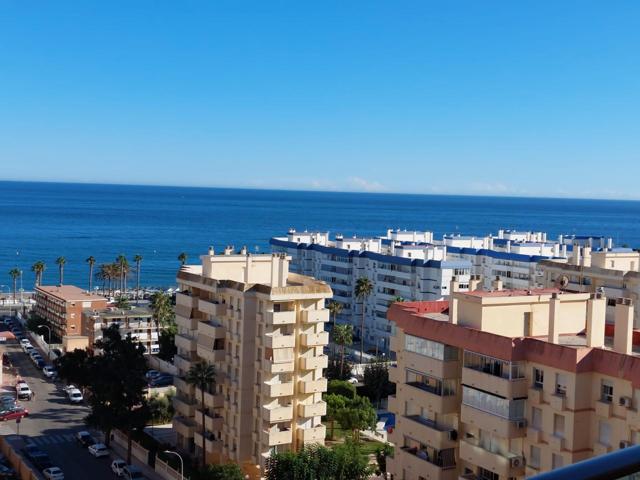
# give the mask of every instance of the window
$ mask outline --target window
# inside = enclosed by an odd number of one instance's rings
[[[532,427],[538,429],[542,429],[542,411],[540,408],[532,407],[531,416],[531,421]]]
[[[540,468],[540,448],[532,445],[530,448],[530,456],[527,463],[531,468],[538,469]]]
[[[554,436],[562,438],[564,437],[565,425],[565,421],[564,416],[556,414],[554,414]]]
[[[473,369],[491,375],[507,379],[517,379],[524,378],[524,369],[522,364],[518,362],[510,362],[485,355],[468,351],[464,351],[464,367]]]
[[[600,400],[603,402],[610,403],[613,401],[613,385],[610,381],[604,380],[602,380],[601,387],[601,396]]]
[[[449,360],[458,360],[458,349],[441,343],[410,335],[405,335],[405,350],[439,360],[449,361]]]
[[[559,396],[566,396],[567,388],[567,379],[565,374],[557,373],[556,374],[556,383],[555,394]]]
[[[599,434],[598,439],[599,443],[603,445],[610,446],[611,444],[611,425],[607,422],[603,420],[600,420],[599,425]]]
[[[560,455],[555,453],[553,454],[552,455],[552,469],[556,469],[561,467],[564,466],[564,461],[562,455]]]
[[[525,399],[509,400],[469,387],[463,385],[463,398],[462,403],[482,411],[504,418],[511,420],[519,420],[524,418]]]
[[[544,378],[544,371],[540,369],[534,367],[533,370],[533,387],[538,389],[542,389],[543,388]]]

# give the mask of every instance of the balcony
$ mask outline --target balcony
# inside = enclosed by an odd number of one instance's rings
[[[305,347],[322,346],[327,345],[329,340],[328,332],[321,332],[319,333],[308,333],[300,335],[301,345]]]
[[[452,395],[442,396],[440,392],[436,389],[432,389],[420,382],[398,383],[397,388],[405,397],[401,397],[399,391],[395,396],[409,400],[413,400],[428,410],[432,410],[441,414],[454,413],[458,411],[460,400],[460,395]]]
[[[176,432],[184,437],[189,438],[193,436],[196,424],[193,418],[178,416],[173,417],[173,427]]]
[[[567,406],[567,400],[566,395],[562,394],[555,393],[549,396],[549,403],[553,409],[558,411],[562,411],[566,410]]]
[[[178,354],[174,356],[173,364],[181,371],[184,372],[188,371],[191,366],[192,362],[190,359],[179,354]]]
[[[197,343],[197,355],[208,362],[214,364],[219,364],[225,361],[226,353],[225,349],[213,350],[203,346]]]
[[[305,323],[327,323],[329,320],[329,310],[325,309],[319,310],[304,310],[301,312],[302,322]]]
[[[482,390],[492,394],[498,395],[508,399],[526,397],[529,389],[529,383],[526,378],[516,379],[505,378],[480,371],[470,368],[464,367],[462,370],[462,383],[468,386]]]
[[[224,316],[227,311],[227,305],[222,303],[214,302],[209,300],[199,299],[198,306],[199,310],[212,316]]]
[[[328,364],[328,355],[317,355],[319,356],[307,357],[299,357],[299,368],[302,370],[314,370],[322,368],[327,368]]]
[[[266,382],[262,384],[262,390],[264,395],[271,398],[275,398],[293,395],[293,382],[277,383],[266,383]]]
[[[205,335],[213,339],[224,339],[226,335],[226,328],[219,323],[215,322],[200,322],[198,325],[198,333]]]
[[[566,443],[564,438],[560,436],[553,435],[549,435],[547,438],[547,444],[548,442],[550,448],[558,452],[563,451],[566,447]]]
[[[612,403],[600,400],[595,402],[595,412],[597,416],[605,418],[611,418],[613,410],[612,409]]]
[[[295,367],[293,359],[293,351],[290,358],[286,357],[285,361],[280,361],[276,362],[271,358],[267,359],[263,359],[258,368],[266,372],[271,374],[282,373],[290,373],[294,371]]]
[[[295,335],[286,335],[270,333],[264,335],[264,343],[265,347],[273,349],[280,348],[295,348]]]
[[[423,443],[439,450],[450,448],[455,448],[457,445],[457,432],[452,428],[417,415],[409,416],[397,416],[397,429],[409,437],[419,439]]]
[[[428,375],[440,378],[455,378],[459,376],[460,361],[454,360],[440,360],[415,353],[407,351],[403,351],[398,356],[398,361],[404,361],[404,366],[407,368],[422,372]]]
[[[278,312],[272,311],[267,311],[264,316],[265,322],[268,325],[277,325],[296,324],[296,311],[282,311]]]
[[[198,319],[187,316],[183,316],[180,311],[176,310],[176,318],[175,316],[176,325],[180,328],[187,329],[185,330],[193,331],[197,330],[199,321]],[[185,315],[190,315],[189,313],[185,313]]]
[[[542,388],[529,388],[528,393],[528,402],[532,404],[536,405],[544,403],[543,392]]]
[[[175,334],[175,343],[176,347],[182,350],[191,352],[196,350],[196,346],[195,339],[183,334]]]
[[[290,428],[281,430],[275,427],[268,430],[263,431],[269,447],[279,445],[288,444],[292,443],[292,431]]]
[[[542,440],[542,432],[539,428],[529,427],[528,426],[526,435],[528,440],[532,443],[540,443]]]
[[[180,396],[175,396],[173,399],[173,404],[175,409],[178,414],[187,417],[193,417],[195,413],[196,401]]]
[[[224,420],[222,416],[210,413],[205,412],[204,418],[205,424],[205,430],[213,432],[218,432],[222,430]],[[194,418],[195,422],[198,426],[198,428],[202,429],[202,410],[197,410]]]
[[[404,447],[396,447],[393,461],[391,463],[394,469],[392,472],[399,476],[405,469],[409,475],[409,478],[418,478],[419,476],[433,480],[457,480],[457,469],[455,463],[453,464],[444,466],[441,460],[431,458],[427,455],[421,453],[416,449]]]
[[[205,451],[208,453],[218,453],[222,451],[223,444],[222,440],[218,440],[213,437],[213,435],[209,435],[205,434]],[[201,433],[196,430],[194,433],[194,443],[200,447],[202,446],[202,437]]]
[[[298,384],[299,391],[304,394],[317,393],[325,392],[327,388],[327,378],[322,378],[317,380],[300,380]]]
[[[315,427],[303,428],[299,428],[296,430],[296,434],[298,441],[304,444],[315,443],[323,443],[325,439],[326,435],[326,426],[322,424]]]
[[[516,438],[526,436],[526,431],[527,423],[525,419],[510,419],[498,416],[484,411],[469,405],[461,404],[460,417],[461,421],[468,424],[496,434],[505,438]]]
[[[266,421],[272,423],[276,423],[284,421],[291,421],[293,417],[293,405],[270,407],[266,405],[262,407],[262,418]]]
[[[183,293],[178,292],[176,295],[176,306],[180,306],[185,307],[190,309],[197,308],[199,299],[197,296],[193,296]]]
[[[298,404],[297,408],[298,410],[298,416],[308,418],[326,415],[327,406],[324,401],[319,401],[321,402],[310,404]]]
[[[459,457],[465,461],[490,471],[502,477],[520,477],[524,475],[525,471],[525,463],[523,457],[508,453],[504,455],[496,452],[492,452],[470,442],[466,439],[459,442]]]
[[[178,392],[182,392],[187,393],[191,396],[194,392],[194,386],[187,383],[185,379],[181,377],[175,375],[174,380],[174,385],[176,388]]]
[[[224,398],[223,394],[213,394],[206,391],[204,393],[204,402],[205,406],[211,409],[223,407],[224,403]],[[202,397],[202,392],[200,388],[195,388],[194,398],[199,402],[201,401]]]

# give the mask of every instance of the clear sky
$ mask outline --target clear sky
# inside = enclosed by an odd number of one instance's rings
[[[5,0],[0,3],[0,179],[398,192],[640,198],[640,3],[636,1],[318,1],[43,1]]]

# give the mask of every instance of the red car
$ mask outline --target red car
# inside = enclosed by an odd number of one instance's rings
[[[26,417],[29,413],[27,409],[22,407],[17,407],[13,409],[0,412],[0,421],[4,421],[13,420],[20,418]]]

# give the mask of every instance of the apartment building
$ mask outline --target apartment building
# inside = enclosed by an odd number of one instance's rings
[[[149,307],[133,306],[123,309],[112,306],[102,309],[85,309],[82,313],[82,335],[87,337],[89,347],[93,348],[94,343],[103,338],[103,330],[115,325],[119,327],[120,333],[123,337],[129,335],[144,346],[147,354],[159,354],[159,332],[162,328],[153,322],[153,313]]]
[[[607,313],[607,322],[611,324],[614,320],[614,314],[617,297],[630,298],[636,305],[640,300],[640,253],[629,248],[601,248],[593,249],[587,245],[575,247],[567,259],[558,259],[541,261],[540,265],[543,275],[544,285],[548,287],[558,286],[567,291],[596,293],[601,292],[608,298]],[[634,328],[640,328],[640,309],[634,309]]]
[[[73,337],[82,335],[82,313],[84,309],[104,309],[107,305],[107,298],[91,293],[72,285],[46,286],[36,286],[34,297],[35,302],[34,311],[40,318],[44,319],[51,328],[53,337],[64,340],[65,337]]]
[[[321,398],[328,384],[322,373],[329,360],[322,350],[328,343],[328,334],[323,330],[329,316],[324,304],[333,293],[327,284],[309,277],[289,272],[290,257],[283,254],[251,255],[244,250],[236,254],[228,247],[222,255],[215,255],[213,249],[201,257],[201,265],[183,266],[177,276],[179,291],[176,296],[176,321],[179,329],[175,341],[178,351],[173,362],[180,372],[175,381],[177,392],[174,402],[177,414],[173,421],[180,449],[200,455],[202,446],[202,412],[201,399],[204,394],[206,461],[216,463],[232,461],[238,463],[251,478],[258,478],[267,458],[274,452],[295,451],[308,444],[324,444],[325,430],[320,418],[326,413],[326,405]],[[215,365],[217,381],[203,392],[187,383],[183,378],[191,366],[203,360]]]
[[[389,311],[395,333],[391,345],[397,356],[397,367],[391,369],[390,378],[396,385],[396,395],[389,399],[390,410],[396,414],[396,427],[389,438],[396,446],[393,458],[388,459],[387,468],[395,480],[454,479],[520,479],[640,442],[640,358],[633,343],[633,300],[616,299],[614,327],[609,335],[605,326],[606,297],[599,293],[568,293],[557,289],[501,290],[497,288],[491,291],[455,292],[449,301],[394,304]]]
[[[458,277],[460,289],[465,289],[472,280],[470,263],[466,260],[446,260],[446,247],[434,244],[432,232],[411,232],[389,229],[384,237],[368,238],[347,238],[339,234],[332,240],[327,232],[298,232],[290,229],[287,236],[269,240],[273,251],[292,256],[291,270],[297,273],[312,276],[328,283],[334,293],[333,299],[342,304],[343,309],[337,320],[341,323],[351,323],[357,336],[361,335],[362,308],[365,308],[365,325],[364,340],[368,348],[388,353],[391,326],[386,316],[389,305],[400,298],[404,300],[438,300],[447,296],[451,278]],[[373,285],[373,293],[363,301],[356,296],[355,285],[360,276],[369,278]]]

